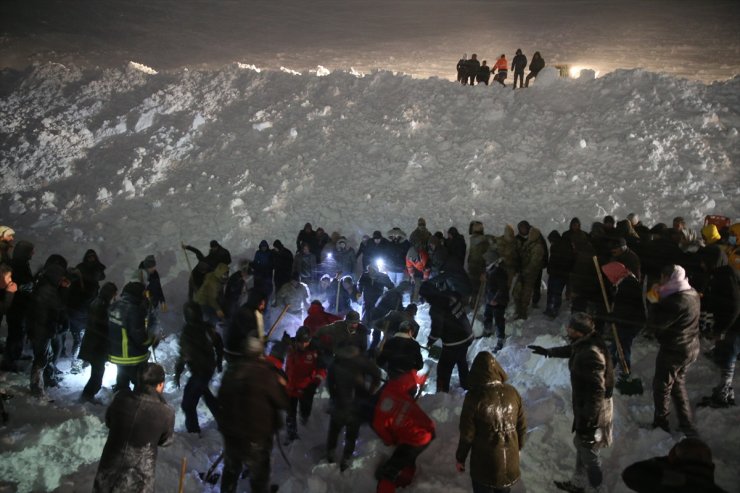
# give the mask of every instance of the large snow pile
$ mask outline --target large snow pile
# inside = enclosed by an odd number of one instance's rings
[[[3,71],[0,76],[0,221],[36,245],[35,268],[51,253],[61,253],[76,264],[87,248],[95,248],[108,268],[108,277],[122,286],[126,272],[150,253],[156,255],[170,307],[179,307],[186,291],[187,265],[179,247],[181,240],[205,248],[209,239],[219,239],[236,257],[251,256],[260,240],[279,238],[289,247],[305,221],[345,235],[356,245],[362,235],[400,225],[408,233],[421,215],[432,229],[463,228],[474,218],[483,221],[488,231],[500,235],[505,224],[526,219],[545,232],[565,228],[572,215],[585,221],[637,211],[649,225],[682,214],[694,228],[711,212],[740,218],[738,145],[740,78],[708,85],[640,71],[618,71],[597,79],[554,79],[522,91],[496,86],[463,87],[442,79],[418,79],[386,72],[358,73],[263,71],[238,63],[213,71],[159,72],[134,63],[120,69],[84,69],[56,64],[36,65],[23,72]],[[0,478],[21,484],[19,490],[89,491],[104,433],[103,409],[84,408],[73,402],[86,377],[68,377],[60,390],[51,392],[57,402],[40,407],[24,395],[28,377],[4,375],[5,383],[18,395],[12,402],[13,425],[1,431]],[[570,431],[570,390],[565,362],[532,357],[525,344],[559,345],[565,313],[553,324],[537,313],[527,321],[510,324],[511,339],[499,358],[524,397],[531,430],[521,463],[528,491],[547,491],[552,477],[567,477],[574,462]],[[325,398],[319,399],[310,425],[287,451],[293,465],[290,471],[275,454],[276,479],[287,492],[373,491],[373,468],[388,450],[369,430],[363,429],[356,464],[344,474],[320,460],[326,425]],[[603,454],[609,491],[625,491],[618,474],[630,462],[666,452],[678,437],[642,428],[653,418],[650,393],[640,397],[617,397],[615,445]],[[420,402],[439,424],[438,438],[420,459],[420,476],[408,491],[469,491],[469,477],[453,472],[461,392],[449,394],[423,396]],[[715,451],[718,481],[731,492],[739,484],[737,412],[700,410],[697,417],[699,430]],[[161,451],[157,482],[162,491],[174,489],[181,457],[187,456],[192,471],[204,471],[220,449],[220,436],[203,411],[204,437],[179,434],[174,447]],[[689,372],[689,389],[693,398],[706,394],[717,373],[704,359]],[[651,382],[655,344],[639,339],[634,358],[636,372]],[[158,349],[159,360],[172,371],[177,345],[172,337]],[[206,491],[194,472],[188,476],[188,491]],[[167,399],[177,407],[182,393],[168,383]],[[167,331],[179,330],[179,314],[164,317]],[[37,473],[27,464],[30,455],[44,465]],[[469,355],[491,347],[486,340],[476,343]],[[428,330],[426,312],[422,309],[423,338]],[[178,412],[177,430],[184,431],[182,414]]]

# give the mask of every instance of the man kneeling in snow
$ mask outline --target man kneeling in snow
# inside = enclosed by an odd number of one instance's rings
[[[155,483],[155,470],[158,446],[166,446],[171,443],[174,431],[174,411],[166,403],[161,394],[164,387],[165,373],[163,367],[154,363],[146,363],[139,366],[137,386],[133,392],[125,387],[117,392],[106,414],[106,424],[110,430],[100,461],[93,488],[93,493],[134,492],[153,492]]]
[[[414,398],[418,385],[422,385],[427,377],[417,377],[416,370],[411,370],[396,378],[391,379],[383,388],[376,406],[373,421],[373,428],[386,445],[397,445],[396,449],[390,458],[378,468],[375,474],[378,481],[376,493],[394,493],[397,487],[404,487],[410,485],[416,470],[416,458],[424,451],[435,436],[435,424],[417,404]]]

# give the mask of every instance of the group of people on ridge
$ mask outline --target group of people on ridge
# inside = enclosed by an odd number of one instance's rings
[[[489,84],[492,74],[494,81],[506,87],[505,81],[510,69],[514,74],[514,82],[513,89],[516,89],[518,80],[520,87],[528,87],[531,79],[536,78],[539,73],[545,66],[545,62],[539,51],[535,52],[529,65],[529,74],[524,79],[524,73],[527,68],[527,58],[523,53],[521,49],[517,49],[510,67],[505,54],[501,54],[496,60],[493,66],[489,66],[486,60],[479,61],[476,53],[472,54],[469,60],[465,53],[457,64],[457,81],[464,85]]]

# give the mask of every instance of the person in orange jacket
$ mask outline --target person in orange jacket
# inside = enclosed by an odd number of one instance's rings
[[[414,302],[418,301],[419,289],[421,284],[420,280],[428,280],[431,273],[431,265],[429,259],[429,255],[424,248],[418,248],[411,246],[408,251],[406,257],[406,269],[413,287],[411,301]]]
[[[395,445],[396,449],[388,460],[377,469],[375,475],[378,482],[376,493],[395,493],[397,487],[405,487],[411,483],[416,470],[416,459],[428,446],[435,436],[435,423],[418,405],[414,397],[417,391],[417,385],[423,385],[427,376],[419,377],[416,370],[411,370],[387,382],[381,391],[375,410],[372,427],[386,445]]]
[[[505,57],[505,54],[501,54],[500,58],[496,62],[493,67],[493,70],[497,72],[493,80],[499,82],[502,86],[506,87],[504,81],[507,77],[508,71],[508,62]]]

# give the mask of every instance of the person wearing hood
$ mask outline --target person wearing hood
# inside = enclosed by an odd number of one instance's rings
[[[460,416],[459,429],[460,435],[455,455],[457,472],[464,472],[467,457],[470,453],[470,473],[473,483],[473,492],[505,492],[520,480],[519,454],[524,445],[527,428],[523,402],[517,390],[511,385],[506,383],[509,377],[491,353],[483,351],[478,353],[472,365],[469,377],[469,390],[466,394]]]
[[[312,287],[316,281],[318,270],[318,266],[315,255],[311,251],[309,243],[304,243],[299,251],[294,258],[293,269],[292,273],[298,273],[300,282]]]
[[[163,367],[154,363],[143,363],[137,375],[135,390],[123,389],[116,393],[112,402],[106,412],[105,423],[109,430],[108,435],[99,463],[93,486],[93,493],[128,492],[153,493],[155,489],[156,467],[158,447],[167,447],[173,442],[175,415],[174,410],[168,405],[162,395],[164,387],[165,373]]]
[[[448,259],[457,263],[460,267],[464,267],[465,263],[467,247],[464,236],[459,233],[456,227],[453,226],[448,229],[446,238],[444,243],[448,252]]]
[[[467,55],[463,54],[462,58],[457,62],[456,71],[457,69],[457,81],[462,84],[465,85],[467,74],[466,70],[467,66]]]
[[[247,297],[247,301],[239,308],[231,319],[225,331],[224,338],[224,351],[227,362],[231,363],[239,360],[244,357],[244,349],[248,334],[253,333],[262,341],[265,335],[263,314],[266,308],[267,300],[266,296],[258,289],[253,288],[248,291]]]
[[[214,325],[224,320],[225,316],[224,303],[224,287],[228,279],[229,271],[228,264],[221,263],[216,266],[214,270],[206,275],[201,286],[195,294],[193,298],[194,302],[200,305],[205,320]]]
[[[725,490],[716,485],[714,479],[715,466],[709,446],[698,438],[690,437],[682,440],[672,447],[667,456],[656,457],[631,464],[622,473],[622,478],[626,486],[639,493],[726,493]]]
[[[571,345],[552,348],[544,348],[540,346],[528,346],[535,354],[547,357],[569,358],[568,364],[572,389],[572,395],[574,444],[576,449],[576,467],[573,477],[566,481],[555,481],[556,486],[567,491],[602,492],[604,488],[599,449],[611,445],[612,433],[614,373],[610,355],[605,343],[594,327],[594,322],[587,313],[574,313],[567,326],[567,335]]]
[[[32,344],[34,356],[31,371],[30,386],[32,395],[41,397],[44,393],[44,387],[59,385],[54,373],[52,341],[57,335],[60,327],[66,320],[66,313],[61,290],[69,287],[69,281],[66,275],[66,269],[60,265],[47,263],[40,273],[38,283],[33,293],[31,319],[28,334]]]
[[[378,367],[364,355],[366,349],[351,340],[351,335],[341,339],[335,338],[335,357],[328,369],[326,385],[330,396],[330,421],[326,445],[326,458],[329,463],[333,463],[335,459],[335,452],[341,431],[345,428],[344,447],[340,463],[340,471],[346,470],[350,465],[362,422],[361,413],[362,406],[379,387],[381,375]],[[358,322],[347,321],[351,323],[359,323],[359,315],[353,312]],[[340,327],[341,322],[336,322],[335,326]],[[367,337],[365,333],[365,342]]]
[[[363,273],[358,282],[358,292],[363,296],[363,321],[367,323],[371,322],[372,312],[378,301],[382,296],[385,290],[389,290],[395,288],[388,275],[381,271],[380,272],[374,264],[368,264],[365,274]]]
[[[727,407],[735,404],[733,382],[737,357],[740,352],[740,272],[729,265],[725,252],[717,245],[710,245],[701,252],[701,263],[708,276],[702,299],[703,309],[713,315],[712,338],[716,341],[714,352],[715,360],[720,368],[720,380],[718,385],[713,388],[708,404],[714,407]]]
[[[436,427],[434,422],[421,408],[416,402],[417,386],[425,384],[426,376],[419,377],[414,369],[389,380],[380,392],[373,416],[372,426],[385,445],[396,447],[392,455],[374,472],[378,482],[376,493],[395,493],[398,488],[410,485],[416,472],[416,459],[429,445],[436,435]]]
[[[426,222],[424,218],[419,218],[417,222],[417,227],[411,234],[409,238],[411,245],[415,247],[418,250],[427,250],[428,242],[432,235],[430,231],[427,229]]]
[[[385,265],[387,272],[393,283],[397,286],[406,278],[406,266],[405,262],[407,253],[411,245],[406,236],[405,232],[399,228],[395,227],[388,231],[387,236],[389,241],[388,246],[388,254],[385,260]]]
[[[653,383],[654,414],[653,427],[671,432],[668,417],[670,413],[670,402],[673,401],[679,423],[679,429],[689,436],[696,436],[685,380],[688,369],[697,358],[700,350],[699,334],[700,296],[690,285],[683,268],[677,265],[669,265],[663,268],[659,285],[655,285],[648,294],[649,308],[648,328],[654,331],[659,346]]]
[[[18,362],[22,355],[24,338],[29,326],[25,316],[31,309],[34,278],[30,265],[30,261],[34,253],[34,245],[28,241],[20,240],[16,244],[12,254],[12,259],[9,265],[12,271],[12,279],[17,288],[12,301],[6,313],[7,334],[2,361],[1,370],[6,371],[18,371]]]
[[[108,352],[109,308],[118,291],[117,285],[108,281],[101,288],[95,300],[91,303],[87,319],[87,323],[79,351],[78,358],[89,363],[91,368],[90,376],[79,398],[80,402],[90,402],[100,404],[94,397],[101,388],[105,370],[105,364],[108,358]]]
[[[277,291],[285,284],[290,281],[293,268],[293,254],[283,245],[281,241],[276,239],[273,243],[273,249],[274,277],[275,291]]]
[[[568,282],[569,276],[575,260],[575,256],[572,244],[563,238],[557,230],[554,230],[549,233],[547,240],[550,241],[550,253],[547,268],[548,277],[547,286],[547,305],[544,313],[548,318],[552,319],[556,318],[560,310],[562,304],[563,292]]]
[[[505,313],[509,300],[508,277],[506,270],[503,264],[503,259],[499,257],[495,249],[492,248],[485,253],[485,259],[487,264],[486,277],[486,289],[484,301],[485,305],[483,323],[484,328],[482,336],[487,337],[493,335],[493,326],[495,321],[495,333],[497,338],[497,342],[494,352],[500,351],[503,347],[505,340]]]
[[[313,300],[308,309],[308,313],[302,325],[308,328],[310,337],[313,337],[320,328],[343,319],[338,315],[326,312],[322,304],[319,300]]]
[[[269,297],[273,291],[274,253],[269,249],[269,245],[266,240],[262,240],[259,245],[251,264],[254,274],[254,285],[265,293]]]
[[[428,281],[421,285],[420,295],[424,297],[430,305],[429,315],[431,320],[431,328],[428,338],[428,346],[432,346],[441,339],[442,349],[437,367],[437,392],[449,392],[452,370],[457,367],[460,385],[463,389],[467,389],[468,366],[467,357],[467,351],[473,340],[472,329],[459,297],[456,293],[441,292]]]
[[[612,286],[612,295],[613,305],[610,313],[603,316],[604,320],[615,325],[617,335],[623,351],[624,358],[627,368],[622,367],[618,357],[616,344],[612,342],[612,349],[611,354],[613,361],[619,362],[619,380],[629,375],[631,367],[631,350],[633,341],[645,324],[645,315],[641,285],[636,275],[620,262],[610,262],[600,268]]]
[[[272,363],[266,360],[261,336],[255,330],[246,334],[238,350],[241,357],[228,364],[217,397],[220,409],[218,425],[224,441],[224,465],[220,491],[226,493],[236,493],[240,475],[245,465],[249,468],[250,491],[257,493],[268,493],[270,485],[270,459],[273,446],[273,438],[280,428],[282,411],[287,410],[289,403],[285,379]]]
[[[528,87],[529,83],[531,79],[536,78],[539,73],[545,66],[545,61],[538,50],[533,55],[532,59],[529,66],[530,71],[525,80],[524,87]]]
[[[183,309],[185,324],[179,337],[179,356],[175,366],[174,383],[179,389],[181,375],[187,365],[190,372],[190,377],[184,388],[181,407],[185,415],[185,422],[186,430],[190,433],[200,433],[200,427],[198,421],[197,406],[202,396],[213,417],[218,419],[218,408],[216,400],[208,386],[213,376],[215,370],[222,371],[223,342],[213,326],[203,321],[203,316],[200,305],[194,302],[187,302]]]
[[[108,360],[117,365],[116,390],[129,389],[131,382],[135,384],[139,367],[146,364],[150,357],[149,347],[157,347],[159,326],[154,312],[150,310],[145,295],[145,286],[139,282],[129,282],[124,286],[121,297],[111,304],[109,312],[109,327],[108,331],[109,343],[109,353]]]
[[[309,246],[309,251],[313,252],[316,248],[318,242],[316,232],[314,231],[311,223],[305,223],[304,227],[298,234],[296,240],[296,252],[299,253],[302,251],[304,243]]]
[[[527,319],[528,306],[535,298],[535,293],[539,291],[538,282],[541,278],[542,270],[547,264],[547,250],[545,242],[538,228],[531,227],[527,221],[522,221],[517,225],[518,233],[516,239],[517,277],[512,293],[516,310],[516,319]]]
[[[12,228],[5,226],[0,226],[0,263],[9,264],[11,260],[11,255],[13,250],[15,238],[15,232]]]
[[[81,263],[76,266],[76,278],[71,282],[67,304],[69,327],[73,340],[71,356],[73,360],[71,373],[79,373],[82,369],[79,361],[74,361],[79,350],[82,338],[87,322],[88,312],[91,304],[98,294],[100,281],[105,280],[105,266],[99,260],[95,250],[90,249],[85,252]],[[64,338],[62,344],[64,349]]]
[[[242,258],[239,262],[237,271],[230,275],[224,288],[223,303],[225,318],[230,319],[246,299],[247,291],[255,286],[254,277],[250,261]]]
[[[472,288],[472,299],[477,299],[479,289],[481,282],[481,277],[486,271],[486,264],[484,258],[485,254],[491,246],[496,245],[493,236],[484,234],[484,225],[479,221],[472,221],[469,225],[470,245],[467,261],[467,270],[470,280]]]
[[[362,257],[362,268],[364,272],[369,264],[379,265],[384,265],[389,254],[390,250],[390,242],[382,236],[382,232],[377,230],[372,233],[372,236],[365,241],[363,241],[357,253],[357,257]]]
[[[514,82],[513,89],[516,89],[517,85],[517,80],[519,80],[519,84],[520,88],[524,88],[524,72],[527,66],[527,57],[523,54],[521,49],[517,49],[515,56],[512,60],[511,69],[514,73]]]

